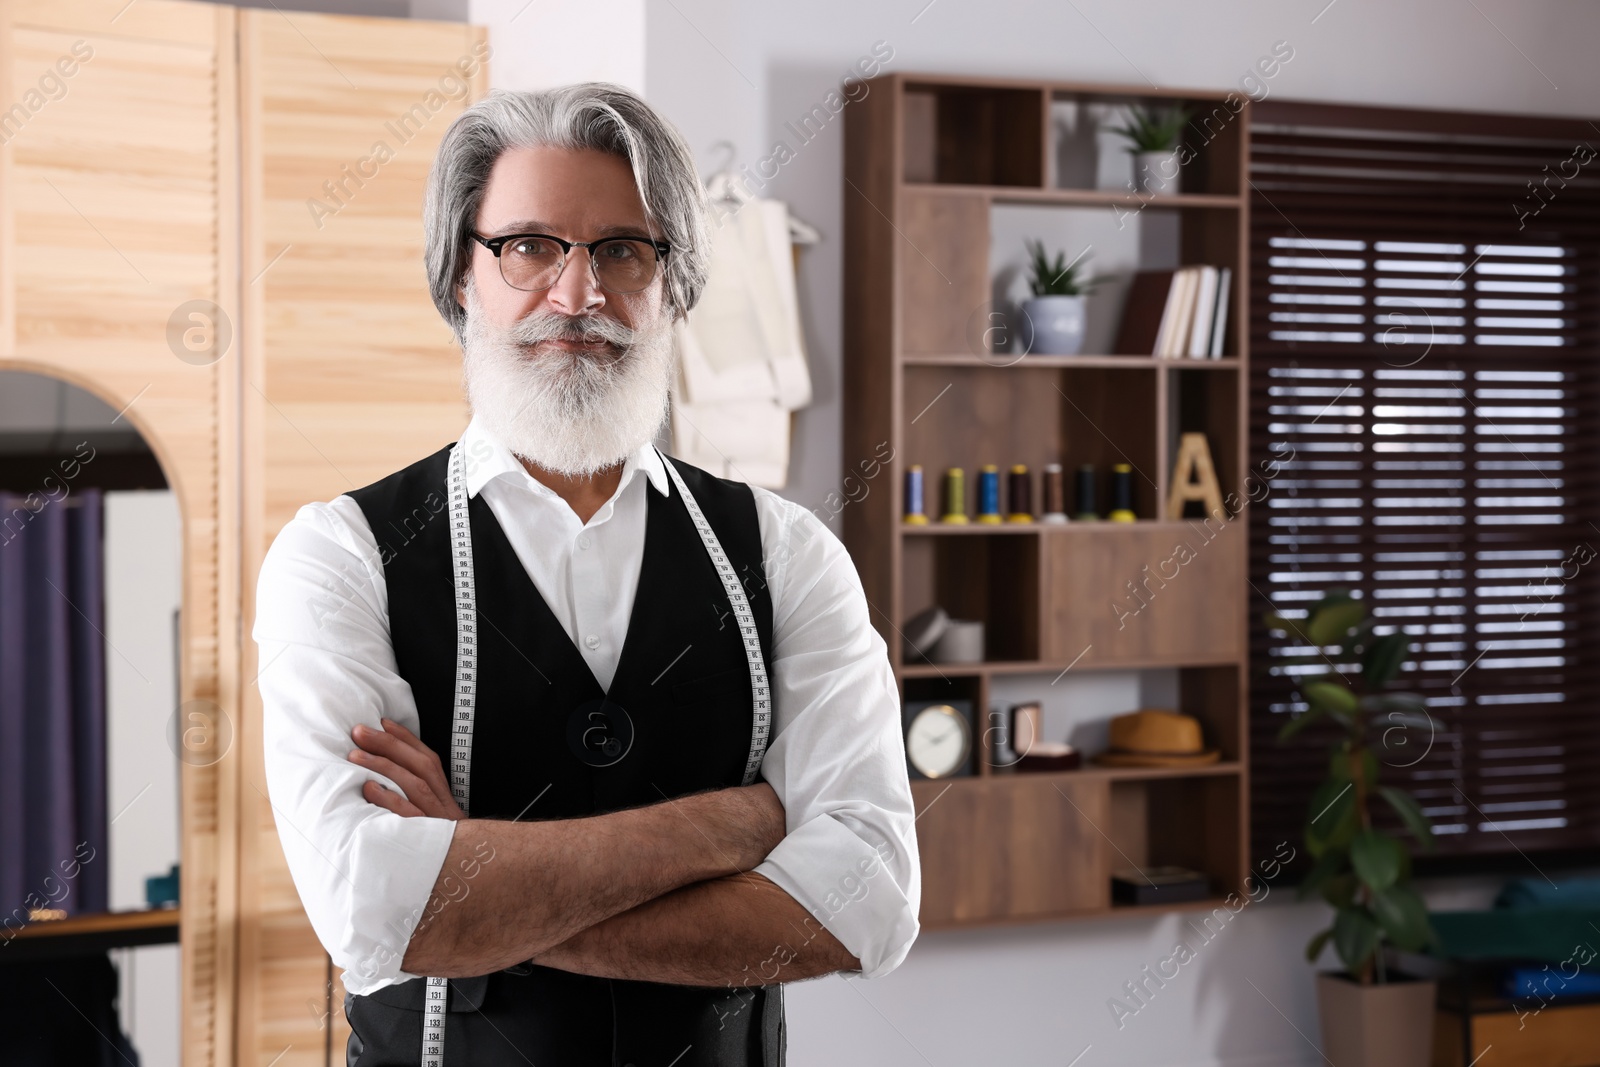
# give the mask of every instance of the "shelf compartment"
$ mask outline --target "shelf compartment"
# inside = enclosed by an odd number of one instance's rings
[[[984,538],[927,538],[906,542],[903,553],[902,618],[908,618],[936,603],[953,618],[984,621],[985,660],[1035,660],[1039,654],[1039,539],[1037,534],[1000,533]],[[958,673],[975,665],[937,665],[932,675]]]
[[[1212,894],[1221,895],[1238,890],[1242,869],[1241,779],[1237,776],[1193,775],[1177,777],[1112,780],[1109,786],[1109,821],[1103,825],[1112,844],[1109,864],[1113,869],[1127,867],[1182,866],[1207,874]]]
[[[1183,667],[1178,671],[1178,706],[1175,710],[1195,718],[1202,724],[1205,746],[1218,748],[1222,763],[1231,763],[1243,759],[1245,740],[1241,733],[1244,696],[1241,681],[1242,665],[1230,665]],[[1229,621],[1218,619],[1218,625],[1226,626]]]
[[[1103,129],[1122,124],[1123,108],[1135,104],[1162,111],[1175,107],[1187,107],[1192,115],[1181,133],[1179,182],[1183,195],[1237,196],[1241,190],[1241,144],[1243,136],[1242,98],[1236,93],[1215,96],[1104,92],[1057,89],[1050,94],[1051,117],[1048,150],[1057,184],[1064,184],[1058,176],[1105,171],[1097,162],[1091,169],[1072,157],[1073,150],[1089,139],[1080,134],[1075,143],[1060,136],[1062,125],[1055,117],[1075,105],[1078,112],[1075,122],[1094,136],[1096,154],[1107,151],[1126,153],[1126,141],[1100,135]],[[1125,180],[1131,190],[1133,179],[1131,158]],[[1229,107],[1229,99],[1240,101],[1240,108]]]
[[[1238,380],[1235,376],[1213,374],[1188,367],[1169,367],[1167,456],[1170,484],[1177,474],[1175,465],[1182,434],[1195,431],[1205,435],[1226,511],[1236,513],[1245,506],[1245,496],[1238,481],[1238,474],[1244,459],[1240,447],[1239,417],[1240,401]],[[1186,514],[1200,519],[1204,510],[1203,504],[1192,502],[1186,506]],[[1236,497],[1230,504],[1229,495]]]
[[[1045,614],[1041,659],[1095,668],[1118,663],[1174,664],[1243,661],[1244,655],[1245,529],[1242,521],[1198,521],[1173,523],[1097,524],[1101,528],[1079,531],[1079,536],[1043,538]]]
[[[1044,89],[907,82],[903,99],[905,182],[1041,187],[1044,179]]]
[[[1087,778],[1075,780],[1044,776],[1027,781],[983,777],[952,782],[917,782],[912,785],[923,877],[921,921],[934,925],[1086,913],[1109,908],[1109,863],[1099,828],[1109,827],[1109,782]]]
[[[1075,367],[1033,366],[1023,362],[1009,374],[972,366],[907,366],[904,372],[903,462],[924,468],[925,509],[933,525],[942,513],[944,470],[955,465],[966,472],[966,514],[975,515],[979,467],[988,462],[1000,467],[1003,498],[1006,472],[1013,463],[1027,464],[1032,482],[1034,512],[1042,506],[1042,469],[1049,461],[1062,463],[1067,511],[1073,511],[1075,471],[1082,463],[1095,465],[1102,513],[1109,507],[1111,466],[1120,462],[1133,466],[1134,508],[1138,518],[1157,518],[1157,378],[1152,363],[1127,367]]]
[[[987,702],[987,684],[982,677],[969,674],[950,673],[944,676],[931,676],[905,677],[902,682],[902,737],[909,722],[904,706],[914,701],[965,701],[970,703],[972,714],[968,721],[971,732],[971,747],[965,767],[965,774],[935,780],[939,782],[964,781],[986,771],[982,754],[986,726],[983,710]],[[914,783],[931,780],[912,777]]]

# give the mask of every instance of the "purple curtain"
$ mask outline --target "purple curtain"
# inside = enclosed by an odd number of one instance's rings
[[[105,667],[101,490],[86,487],[61,500],[0,494],[0,919],[24,920],[30,906],[61,908],[74,915],[108,910]]]

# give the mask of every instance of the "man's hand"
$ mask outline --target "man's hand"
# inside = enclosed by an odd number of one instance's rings
[[[383,775],[400,786],[404,794],[395,792],[374,780],[364,782],[362,789],[364,799],[406,817],[428,816],[458,821],[466,818],[454,798],[439,756],[402,725],[387,718],[382,718],[383,730],[375,730],[363,724],[354,726],[352,737],[357,746],[347,757],[357,765]]]

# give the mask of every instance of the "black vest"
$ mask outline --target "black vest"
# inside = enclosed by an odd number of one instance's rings
[[[478,655],[469,806],[472,818],[561,819],[605,813],[708,789],[742,785],[754,720],[749,665],[728,597],[676,486],[664,497],[641,471],[648,503],[643,558],[628,627],[611,688],[604,691],[530,579],[481,494],[468,501],[477,604]],[[781,1067],[786,1043],[780,985],[742,988],[688,986],[598,978],[525,963],[490,975],[451,981],[444,1041],[446,1066],[622,1067],[675,1063],[675,1067]],[[385,572],[392,643],[399,671],[414,692],[423,740],[449,768],[456,651],[456,628],[447,489],[449,447],[352,494],[376,537]],[[687,484],[740,578],[755,617],[764,662],[771,663],[771,605],[766,586],[759,526],[751,488],[669,458]],[[352,1031],[346,1057],[350,1067],[421,1064],[424,978],[345,998]]]

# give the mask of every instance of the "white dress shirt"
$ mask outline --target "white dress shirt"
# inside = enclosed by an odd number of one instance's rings
[[[315,932],[356,995],[415,977],[399,966],[438,877],[455,829],[450,819],[399,816],[364,800],[359,790],[369,778],[398,790],[393,780],[348,761],[354,725],[387,717],[421,733],[413,693],[397,670],[389,632],[387,589],[375,539],[353,497],[304,505],[276,537],[260,568],[253,636],[259,648],[266,784],[288,867]],[[768,665],[775,712],[761,771],[787,809],[787,836],[756,869],[792,895],[860,961],[865,978],[887,974],[902,962],[919,930],[920,874],[896,686],[883,640],[871,625],[860,579],[841,541],[807,509],[753,485],[773,614],[772,659]],[[469,495],[481,492],[521,563],[602,686],[609,689],[626,632],[643,554],[647,507],[645,477],[669,497],[674,488],[659,455],[647,443],[627,458],[616,493],[584,524],[560,496],[540,483],[474,419],[462,435]]]

